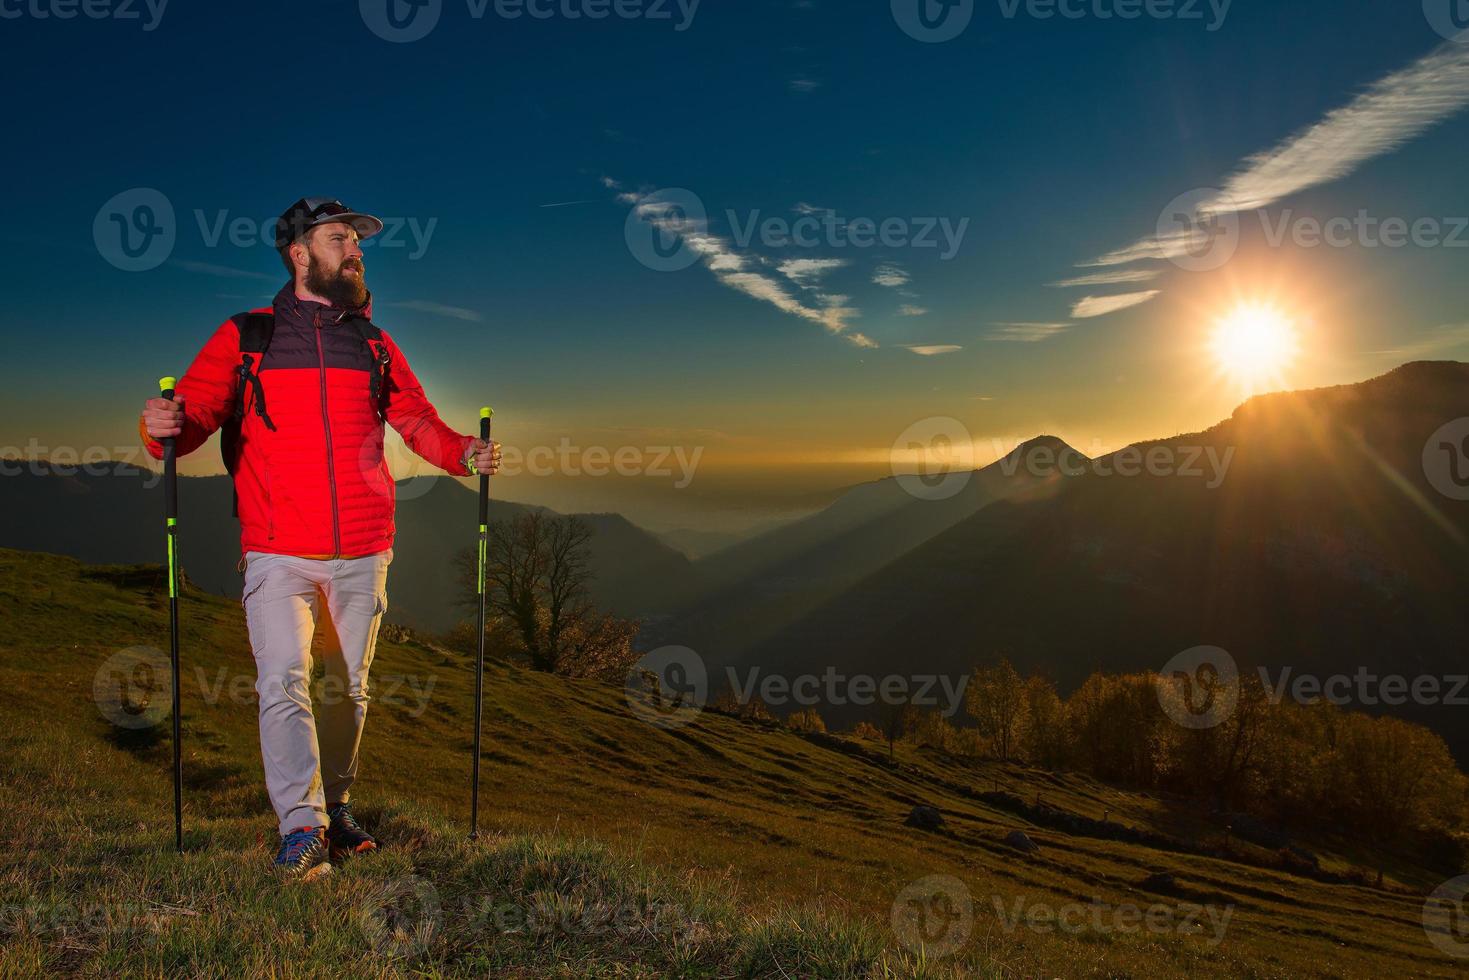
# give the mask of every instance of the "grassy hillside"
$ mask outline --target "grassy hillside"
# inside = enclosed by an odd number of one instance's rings
[[[1421,926],[1425,894],[1440,877],[1376,853],[1310,840],[1328,874],[1310,879],[1273,868],[1269,851],[1222,844],[1222,830],[1172,801],[1122,793],[1076,776],[944,758],[900,746],[894,765],[876,743],[796,734],[706,712],[685,728],[665,729],[636,718],[619,687],[553,678],[498,664],[488,672],[481,841],[466,842],[472,673],[462,658],[421,642],[380,644],[357,800],[388,848],[309,887],[275,885],[265,869],[275,840],[254,734],[253,667],[237,602],[194,592],[183,601],[187,854],[172,855],[167,725],[124,729],[105,720],[93,695],[100,668],[122,648],[168,642],[159,568],[83,566],[69,558],[0,550],[0,809],[1,976],[72,972],[143,975],[843,976],[1455,976],[1466,965],[1436,950]],[[903,825],[916,803],[937,807],[945,823],[933,831]],[[1022,829],[1038,847],[1023,854],[1004,839]],[[136,690],[127,699],[133,711],[152,708]],[[1103,816],[1130,834],[1098,833]],[[117,689],[102,670],[103,705]],[[930,942],[917,947],[913,915]],[[1143,929],[1143,913],[1167,928]]]

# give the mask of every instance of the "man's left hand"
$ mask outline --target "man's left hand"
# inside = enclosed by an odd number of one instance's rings
[[[468,461],[478,475],[492,476],[496,474],[501,462],[501,444],[492,440],[488,441],[476,438],[472,448],[472,455]]]

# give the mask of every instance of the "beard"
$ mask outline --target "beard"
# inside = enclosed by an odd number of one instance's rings
[[[369,294],[365,281],[365,271],[359,259],[346,259],[336,269],[328,270],[320,263],[315,255],[311,253],[305,284],[310,291],[326,299],[334,306],[345,309],[356,309],[366,304]],[[355,269],[357,273],[355,277],[344,274],[347,268]]]

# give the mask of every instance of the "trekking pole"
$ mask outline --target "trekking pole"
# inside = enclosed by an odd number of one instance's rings
[[[182,853],[182,778],[180,676],[178,625],[178,597],[179,573],[177,543],[177,482],[175,437],[163,438],[168,588],[169,595],[171,683],[172,689],[172,735],[175,841],[176,851]],[[172,377],[160,378],[159,385],[163,398],[172,401],[175,393],[176,379]]]
[[[478,643],[476,665],[474,727],[474,752],[472,774],[472,807],[470,841],[477,840],[478,797],[481,749],[481,734],[483,691],[483,680],[486,640],[486,583],[488,494],[489,478],[487,474],[479,474],[479,514],[477,560],[478,628]],[[490,441],[492,408],[485,407],[480,410],[480,438],[487,443]]]

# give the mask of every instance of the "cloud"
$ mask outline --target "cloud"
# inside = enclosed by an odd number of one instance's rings
[[[621,190],[622,186],[617,180],[605,175],[600,178],[600,182],[604,188],[614,190]]]
[[[1078,263],[1080,267],[1101,267],[1128,264],[1137,261],[1155,259],[1170,259],[1196,253],[1201,248],[1206,248],[1210,243],[1208,223],[1196,222],[1189,227],[1172,231],[1165,235],[1147,237],[1131,245],[1086,262]]]
[[[956,345],[900,345],[916,354],[923,356],[933,356],[953,353],[962,350],[962,346]]]
[[[822,81],[804,76],[799,76],[791,79],[789,84],[792,91],[799,93],[810,93],[821,87]]]
[[[750,268],[751,264],[760,265],[760,259],[736,252],[730,241],[709,231],[706,219],[692,217],[653,196],[621,195],[634,198],[634,206],[640,218],[667,234],[676,235],[693,251],[721,284],[772,305],[783,312],[821,325],[830,333],[837,335],[860,347],[877,348],[877,343],[863,334],[846,332],[848,321],[860,317],[860,311],[848,305],[849,297],[835,294],[815,293],[819,306],[808,305],[791,294],[780,280]],[[816,271],[815,265],[834,261],[844,264],[844,260],[808,260],[785,262],[779,267],[783,273],[786,265],[795,265],[792,281],[801,282],[797,277],[816,278],[830,267]]]
[[[542,209],[557,208],[592,203],[591,201],[583,200],[577,200],[575,201],[570,201],[544,204],[537,206]]]
[[[794,212],[805,216],[834,213],[834,209],[822,208],[812,205],[806,202],[798,202],[792,209]]]
[[[1258,209],[1299,191],[1343,177],[1368,160],[1393,151],[1469,103],[1469,46],[1451,40],[1409,67],[1383,78],[1347,106],[1337,109],[1272,150],[1250,157],[1225,184],[1219,198],[1236,210]]]
[[[465,308],[452,306],[425,300],[407,300],[381,304],[388,307],[408,310],[468,321],[480,321],[484,318],[479,312]]]
[[[1059,281],[1051,284],[1054,287],[1065,288],[1147,282],[1156,278],[1161,274],[1159,270],[1116,270]]]
[[[1160,294],[1160,290],[1147,291],[1107,296],[1088,296],[1073,305],[1071,316],[1079,319],[1096,317],[1112,313],[1148,302]]]
[[[1388,154],[1469,104],[1469,45],[1450,40],[1411,65],[1377,81],[1355,99],[1294,134],[1272,149],[1247,157],[1218,191],[1197,205],[1202,217],[1263,208],[1292,194],[1345,177],[1370,159]],[[1198,241],[1199,230],[1191,229],[1145,239],[1104,256],[1084,265],[1117,265],[1148,258],[1173,258],[1187,253]]]
[[[912,280],[907,272],[897,265],[890,263],[885,263],[878,266],[874,272],[873,282],[878,285],[890,288],[896,288],[907,284]]]
[[[224,266],[207,263],[175,259],[168,263],[184,270],[223,278],[259,280],[277,282],[284,273],[276,274],[266,274],[248,270],[242,270]]]
[[[914,305],[908,304],[900,306],[898,312],[900,316],[911,317],[925,316],[929,313],[928,309]]]
[[[989,335],[988,339],[995,341],[1033,343],[1049,339],[1068,329],[1072,325],[1067,323],[1010,322],[1008,323],[995,323],[996,330]]]
[[[804,288],[813,286],[827,273],[850,264],[846,259],[823,259],[804,258],[787,260],[777,266],[781,273]]]
[[[1444,325],[1424,332],[1422,336],[1399,347],[1367,352],[1371,355],[1391,358],[1406,361],[1430,359],[1457,349],[1469,347],[1469,323]]]

